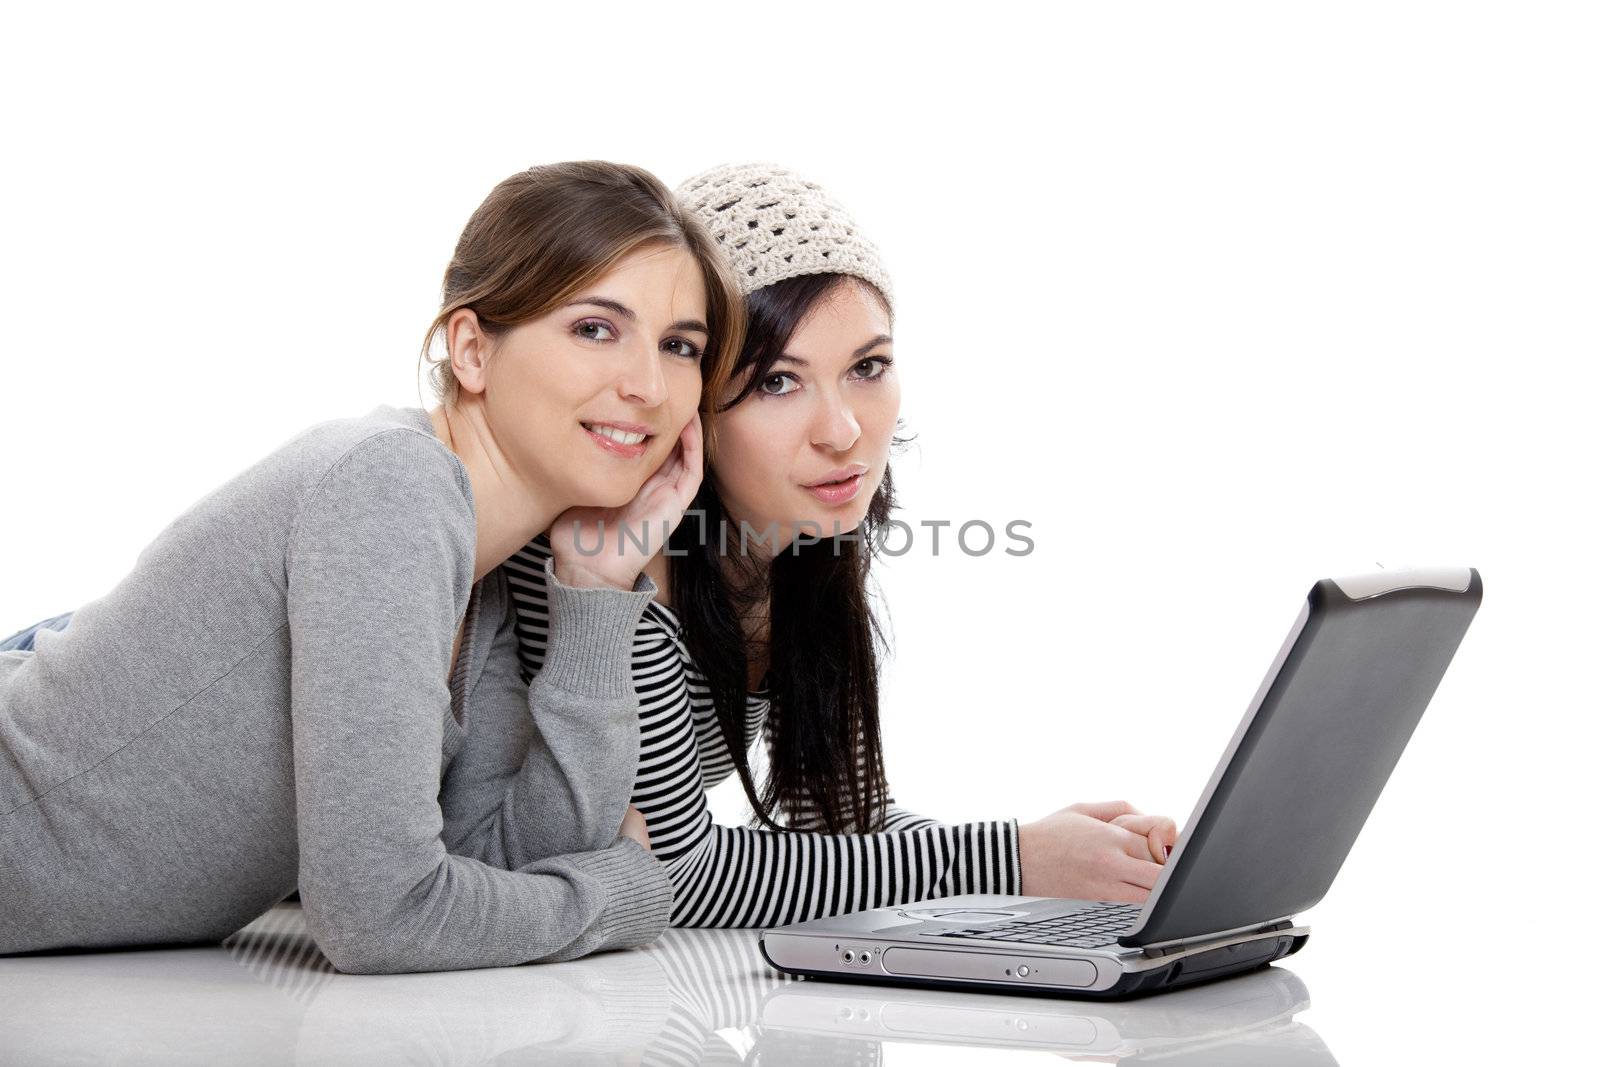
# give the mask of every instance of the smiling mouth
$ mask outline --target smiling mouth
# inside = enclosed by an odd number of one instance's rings
[[[584,428],[592,434],[615,442],[624,446],[633,446],[642,444],[653,436],[647,433],[627,431],[607,424],[581,423]]]

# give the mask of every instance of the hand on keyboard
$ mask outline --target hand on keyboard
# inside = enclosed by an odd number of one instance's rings
[[[1167,845],[1176,841],[1176,827],[1165,817],[1143,815],[1124,802],[1074,805],[1035,822],[1023,825],[1019,832],[1019,849],[1022,872],[1022,892],[1026,895],[1137,903],[1144,901],[1160,872],[1159,854],[1164,862]],[[1117,819],[1127,820],[1130,825],[1118,825]]]

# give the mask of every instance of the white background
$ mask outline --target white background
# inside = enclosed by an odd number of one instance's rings
[[[720,161],[779,161],[827,185],[881,247],[897,287],[897,360],[916,446],[897,463],[905,520],[1029,520],[1037,549],[1027,558],[917,549],[881,572],[897,640],[884,715],[891,780],[902,804],[944,818],[1038,816],[1073,800],[1121,798],[1184,819],[1314,578],[1411,562],[1478,566],[1487,589],[1480,614],[1314,926],[1313,945],[1290,965],[1311,987],[1310,1023],[1345,1064],[1424,1054],[1512,1060],[1556,1038],[1585,986],[1594,763],[1596,301],[1600,235],[1595,18],[1581,4],[906,5],[804,3],[351,9],[139,5],[6,14],[0,220],[6,504],[0,531],[0,635],[103,595],[157,531],[197,498],[312,422],[418,401],[415,358],[458,229],[493,183],[532,163],[597,156],[643,164],[671,184]]]

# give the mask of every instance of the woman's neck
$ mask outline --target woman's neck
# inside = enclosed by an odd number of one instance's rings
[[[503,453],[488,424],[480,396],[465,393],[456,404],[438,407],[428,413],[436,436],[448,446],[466,468],[472,490],[476,521],[475,582],[526,545],[531,538],[548,529],[571,502],[559,502],[548,488],[535,483],[531,476],[516,470]]]

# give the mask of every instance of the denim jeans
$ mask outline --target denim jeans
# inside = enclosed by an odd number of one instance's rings
[[[33,651],[35,636],[38,631],[45,629],[60,631],[66,629],[73,613],[69,612],[37,623],[22,630],[0,642],[0,651],[18,650],[23,651]]]

